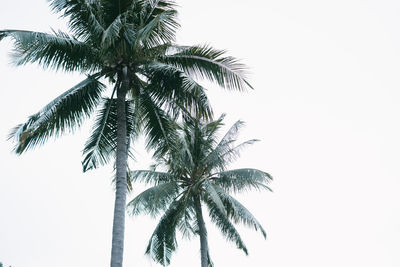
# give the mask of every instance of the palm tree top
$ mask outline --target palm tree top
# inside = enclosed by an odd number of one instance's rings
[[[186,46],[181,46],[174,44],[176,31],[179,27],[175,2],[167,0],[96,1],[80,0],[54,0],[49,3],[55,12],[68,19],[70,34],[60,31],[54,31],[47,33],[17,30],[0,30],[0,38],[11,37],[15,43],[14,59],[16,64],[36,63],[45,68],[60,69],[67,71],[79,71],[85,73],[99,72],[114,80],[116,74],[122,67],[127,66],[135,73],[143,73],[149,66],[162,68],[162,64],[169,64],[201,79],[209,79],[218,83],[221,87],[242,90],[251,86],[246,79],[246,67],[234,58],[225,55],[227,51],[214,49],[208,45]]]
[[[88,75],[87,79],[58,97],[37,113],[32,115],[26,123],[17,126],[10,135],[17,143],[15,151],[19,154],[45,142],[50,136],[59,136],[80,126],[84,119],[88,118],[101,102],[107,87],[100,78],[106,78],[115,86],[113,92],[122,85],[123,69],[126,69],[129,85],[128,96],[132,100],[139,96],[148,105],[148,109],[159,107],[175,116],[183,111],[191,113],[196,112],[206,118],[212,118],[212,110],[204,89],[197,81],[204,79],[212,81],[224,88],[236,90],[244,90],[251,87],[246,78],[246,67],[236,59],[226,55],[225,50],[218,50],[206,45],[182,46],[175,44],[175,33],[179,26],[175,2],[168,0],[95,1],[83,0],[54,0],[49,2],[53,10],[69,21],[70,34],[55,30],[49,33],[15,30],[0,30],[0,40],[7,37],[14,41],[14,60],[17,65],[35,63],[45,68],[68,71],[79,71]],[[106,100],[103,110],[103,114],[99,116],[97,130],[107,129],[104,115],[112,114],[107,107],[113,105],[111,100]],[[165,135],[162,128],[147,131],[150,147]],[[100,155],[96,161],[85,165],[85,169],[95,167],[107,160],[108,156]],[[162,121],[163,115],[158,111],[152,115],[148,114],[148,119]],[[92,144],[97,146],[103,143],[94,137]],[[107,140],[103,145],[109,149],[113,140]],[[91,147],[84,150],[90,152]],[[149,107],[152,102],[155,106]]]
[[[180,230],[184,236],[199,235],[199,227],[205,223],[200,223],[197,215],[201,214],[201,203],[205,204],[208,208],[210,218],[217,226],[225,237],[234,243],[247,254],[247,249],[233,223],[241,223],[261,232],[265,238],[266,233],[262,226],[248,210],[230,194],[251,190],[271,190],[268,185],[273,178],[267,173],[257,169],[247,168],[228,170],[229,164],[239,157],[241,150],[257,141],[253,139],[237,144],[236,140],[240,129],[243,125],[243,121],[237,121],[220,140],[216,132],[221,128],[224,115],[218,119],[210,122],[204,122],[198,119],[186,118],[184,124],[180,126],[178,138],[166,149],[162,147],[155,151],[156,164],[149,170],[137,170],[131,172],[132,181],[140,181],[153,186],[140,194],[128,204],[128,212],[132,215],[143,213],[154,217],[163,214],[149,242],[146,252],[152,256],[154,260],[162,264],[169,264],[172,252],[177,249],[176,230]],[[157,171],[158,168],[165,171]]]

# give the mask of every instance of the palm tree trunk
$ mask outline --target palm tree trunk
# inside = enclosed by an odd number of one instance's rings
[[[117,90],[117,140],[116,163],[116,193],[114,211],[112,238],[111,267],[122,267],[123,256],[125,221],[125,208],[126,204],[127,182],[127,128],[126,117],[125,100],[127,91],[129,87],[129,83],[127,71],[127,67],[124,67],[122,73],[122,85]]]
[[[208,250],[207,231],[205,225],[205,224],[202,213],[200,198],[197,194],[194,198],[196,215],[199,228],[200,242],[201,262],[201,267],[207,267],[208,265]]]

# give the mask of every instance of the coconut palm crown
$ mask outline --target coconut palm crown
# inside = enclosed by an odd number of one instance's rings
[[[140,133],[146,134],[149,149],[162,140],[170,139],[171,127],[168,118],[178,116],[183,113],[198,112],[205,118],[211,118],[212,112],[204,88],[195,80],[206,79],[216,83],[224,89],[243,90],[250,87],[245,77],[245,67],[234,58],[226,55],[225,51],[217,50],[207,45],[189,46],[182,46],[175,44],[175,33],[178,28],[176,5],[170,0],[49,0],[51,8],[68,21],[69,32],[53,31],[49,33],[20,30],[0,30],[0,40],[9,37],[14,41],[14,61],[16,65],[35,63],[46,69],[62,70],[68,72],[77,71],[86,75],[85,79],[53,100],[42,109],[29,117],[27,121],[14,128],[10,136],[16,143],[15,152],[19,154],[44,143],[51,137],[57,137],[78,127],[97,110],[92,133],[84,147],[83,171],[87,171],[108,163],[115,158],[116,174],[116,197],[114,213],[111,267],[122,267],[127,179],[127,159],[131,142]],[[107,83],[112,84],[112,89],[107,90]]]
[[[265,238],[266,234],[264,229],[254,216],[238,201],[231,194],[254,189],[258,190],[269,189],[268,184],[273,178],[267,173],[256,169],[247,168],[227,170],[227,166],[239,156],[239,152],[245,147],[257,141],[253,139],[239,144],[235,143],[239,130],[243,124],[242,120],[235,123],[219,142],[216,133],[222,125],[223,115],[217,120],[206,123],[195,119],[186,118],[185,122],[179,131],[179,138],[175,139],[174,145],[169,147],[166,153],[156,153],[156,161],[155,168],[159,167],[164,168],[165,172],[153,170],[138,170],[131,172],[132,181],[138,181],[154,185],[137,196],[127,205],[128,214],[135,215],[143,213],[155,216],[163,214],[150,239],[146,251],[157,262],[165,266],[169,264],[172,252],[177,249],[176,233],[178,229],[185,236],[199,235],[200,239],[201,263],[202,267],[212,266],[208,248],[207,233],[202,210],[202,205],[207,206],[210,219],[219,228],[226,239],[235,243],[237,247],[247,253],[247,249],[241,237],[235,228],[233,223],[241,223],[260,231]]]

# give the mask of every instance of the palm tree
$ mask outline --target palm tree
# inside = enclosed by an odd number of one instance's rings
[[[175,32],[179,26],[174,1],[168,0],[50,0],[50,7],[68,20],[70,33],[55,31],[48,33],[17,30],[0,30],[0,40],[9,36],[14,42],[16,66],[34,62],[45,68],[66,71],[78,71],[87,75],[86,79],[56,98],[24,123],[14,128],[10,135],[16,142],[15,151],[18,155],[41,144],[51,137],[57,137],[67,132],[72,132],[78,127],[98,109],[92,133],[84,148],[83,171],[93,169],[110,162],[115,157],[116,175],[116,194],[114,211],[111,267],[122,267],[124,235],[124,225],[127,185],[127,161],[129,153],[129,146],[139,133],[146,133],[149,149],[162,140],[168,140],[172,131],[169,116],[177,117],[181,114],[194,111],[200,113],[205,118],[211,118],[212,112],[204,88],[193,79],[209,79],[224,88],[242,90],[250,87],[245,77],[245,67],[232,57],[226,56],[224,51],[217,50],[207,45],[191,46],[180,46],[175,44]],[[105,96],[108,81],[113,89]]]
[[[260,231],[265,238],[266,234],[263,228],[253,215],[236,199],[230,194],[255,189],[270,189],[267,185],[272,179],[268,173],[255,169],[241,169],[227,170],[227,165],[237,158],[242,148],[255,142],[257,140],[249,140],[236,146],[235,142],[238,132],[244,122],[237,121],[219,142],[216,135],[218,130],[222,125],[223,115],[218,120],[207,123],[202,122],[197,119],[186,118],[184,125],[179,130],[179,137],[174,142],[174,146],[169,146],[166,153],[158,153],[165,148],[156,149],[156,160],[155,168],[151,170],[139,170],[131,172],[132,181],[140,181],[154,186],[137,195],[128,205],[128,212],[132,215],[143,213],[155,216],[163,214],[150,239],[146,251],[157,262],[167,266],[170,262],[171,253],[177,248],[176,231],[180,230],[184,236],[200,235],[201,267],[212,266],[208,248],[207,233],[201,204],[207,205],[211,220],[228,240],[232,241],[247,254],[247,249],[233,223],[242,223]],[[156,166],[164,168],[165,172],[155,170]]]

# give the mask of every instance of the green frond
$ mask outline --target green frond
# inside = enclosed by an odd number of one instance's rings
[[[168,113],[172,112],[173,116],[177,116],[180,114],[189,115],[194,114],[207,120],[212,118],[213,112],[206,94],[206,89],[196,82],[189,76],[172,66],[156,62],[151,63],[145,67],[147,68],[143,70],[143,74],[147,76],[149,81],[148,90],[151,91],[154,98],[161,106],[164,106]]]
[[[120,35],[120,32],[123,26],[123,24],[121,20],[121,15],[120,15],[115,18],[115,19],[107,28],[103,33],[102,36],[102,41],[101,39],[102,44],[108,47],[114,44],[118,39]]]
[[[197,222],[194,218],[196,217],[195,216],[193,208],[189,205],[188,204],[185,210],[184,214],[179,222],[178,226],[177,226],[183,237],[188,239],[192,238],[195,234],[198,234],[199,229],[197,223]]]
[[[97,117],[92,130],[92,134],[86,143],[82,153],[85,157],[82,163],[84,172],[88,170],[97,168],[98,166],[107,164],[115,156],[117,140],[117,103],[116,99],[110,98],[112,99],[106,98],[103,102],[102,106],[98,113]],[[131,101],[126,101],[127,140],[127,144],[130,144],[129,140],[137,136],[139,128],[136,115],[135,114],[135,109]]]
[[[100,99],[102,91],[104,90],[105,86],[97,80],[97,76],[90,76],[69,90],[68,90],[52,101],[40,111],[30,117],[26,123],[19,125],[10,132],[10,139],[15,138],[16,142],[15,153],[20,154],[26,150],[42,144],[50,137],[57,137],[66,131],[72,131],[77,127],[81,125],[82,121],[90,115],[96,106]]]
[[[246,145],[252,144],[257,141],[255,139],[244,142],[241,146],[235,146],[235,142],[237,138],[240,128],[245,124],[240,120],[233,124],[233,125],[215,147],[205,160],[205,164],[209,166],[210,170],[212,168],[217,169],[224,170],[227,165],[237,159],[240,154],[240,150]],[[214,135],[209,135],[212,139]]]
[[[13,39],[14,43],[14,49],[13,56],[15,65],[23,65],[29,63],[36,63],[45,68],[57,69],[62,69],[66,71],[82,71],[80,72],[97,70],[100,68],[95,48],[74,38],[63,32],[54,32],[51,34],[38,32],[15,30],[4,30],[0,32],[0,38],[9,37]]]
[[[71,31],[79,38],[86,39],[90,39],[95,42],[99,40],[99,37],[104,30],[104,21],[102,15],[101,9],[102,9],[100,1],[84,0],[49,0],[51,9],[58,13],[62,13],[61,16],[67,18],[68,18],[68,24]]]
[[[259,230],[262,234],[265,239],[266,237],[266,232],[256,218],[252,215],[250,211],[234,198],[228,194],[221,188],[217,186],[217,191],[221,198],[227,211],[228,217],[234,221],[232,222],[238,223],[240,222],[249,227],[253,227],[257,231]]]
[[[179,24],[176,19],[177,19],[177,10],[164,10],[162,13],[158,14],[140,28],[137,33],[137,42],[141,42],[147,48],[156,46],[161,44],[170,43],[175,40],[175,34],[176,30],[179,26]]]
[[[237,159],[240,155],[241,151],[247,147],[254,144],[255,143],[261,141],[258,139],[251,139],[234,146],[233,148],[226,151],[223,155],[227,155],[228,158],[229,156],[230,162],[232,162]]]
[[[128,44],[130,47],[129,46],[128,50],[134,51],[136,47],[135,48],[135,44],[137,39],[137,26],[131,23],[124,23],[121,33],[123,38]]]
[[[217,131],[224,125],[223,121],[226,115],[225,113],[222,114],[218,117],[220,118],[211,121],[207,121],[207,122],[204,126],[205,130],[205,134],[207,137],[208,138],[215,138],[217,135]]]
[[[97,115],[97,117],[93,127],[91,136],[85,144],[83,151],[83,155],[86,155],[82,163],[84,173],[88,170],[97,168],[99,165],[103,165],[107,164],[114,155],[115,149],[116,149],[115,136],[114,132],[116,127],[110,123],[110,117],[109,117],[112,105],[114,101],[111,99],[103,99],[103,104]],[[112,111],[115,113],[115,104]]]
[[[146,24],[148,23],[160,14],[164,13],[166,11],[176,10],[177,5],[175,1],[171,0],[143,0],[141,1],[143,5],[141,9],[140,16],[141,20]]]
[[[272,177],[267,173],[256,169],[244,168],[242,169],[238,169],[220,172],[215,174],[211,180],[213,184],[217,185],[227,192],[239,193],[246,190],[257,189],[257,190],[266,189],[272,191],[267,185],[272,181]]]
[[[165,213],[160,220],[150,239],[145,253],[150,255],[154,261],[158,262],[164,266],[169,265],[172,253],[177,249],[176,234],[176,227],[181,219],[185,209],[185,198],[181,198],[178,200],[173,201]]]
[[[211,200],[214,204],[214,206],[218,208],[221,214],[223,214],[225,217],[227,214],[227,212],[223,203],[218,193],[212,184],[207,180],[205,180],[204,183],[204,190],[205,198],[208,199],[209,203]]]
[[[142,213],[150,215],[154,217],[160,214],[160,212],[164,211],[169,204],[173,201],[179,191],[178,184],[174,181],[171,182],[159,184],[144,191],[137,196],[131,201],[127,205],[127,210],[130,215],[134,216]]]
[[[248,253],[247,249],[240,235],[237,231],[236,229],[231,222],[230,222],[228,217],[220,211],[220,209],[216,206],[214,201],[210,201],[210,199],[206,199],[204,200],[209,210],[209,215],[212,222],[216,224],[216,225],[227,240],[235,243],[238,249],[242,249],[247,256]]]
[[[147,148],[154,148],[162,144],[166,145],[163,147],[168,147],[168,143],[174,138],[174,123],[170,119],[166,113],[157,105],[147,92],[143,90],[140,96],[140,109],[142,117],[143,126],[147,139]]]
[[[162,62],[173,65],[189,74],[202,79],[206,79],[216,83],[223,88],[242,91],[248,88],[252,88],[248,82],[246,76],[246,66],[233,57],[228,56],[224,56],[226,52],[222,50],[216,50],[209,46],[204,45],[202,46],[197,46],[183,47],[175,46],[174,51],[170,55],[160,58]]]

